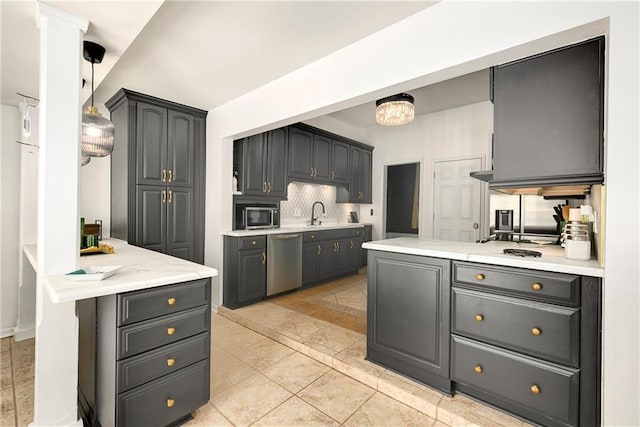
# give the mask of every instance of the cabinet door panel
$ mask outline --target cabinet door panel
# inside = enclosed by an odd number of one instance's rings
[[[193,231],[194,224],[193,207],[193,192],[191,188],[168,187],[167,212],[167,253],[184,259],[191,259],[194,250]]]
[[[335,264],[334,269],[336,274],[341,274],[347,272],[350,268],[350,239],[342,239],[336,242]]]
[[[165,187],[151,186],[143,186],[137,185],[136,201],[137,205],[136,214],[136,241],[134,244],[154,251],[164,252],[166,248],[167,234],[166,202],[167,194]]]
[[[334,241],[327,241],[320,243],[320,247],[319,274],[320,278],[324,278],[329,277],[334,275],[335,259],[335,254],[336,250]]]
[[[372,152],[368,150],[362,150],[361,165],[361,185],[362,197],[360,201],[362,203],[372,203]]]
[[[266,166],[267,170],[266,179],[268,183],[269,196],[281,198],[286,198],[287,194],[287,162],[288,140],[288,133],[287,128],[281,128],[268,132],[268,149]]]
[[[263,249],[238,251],[238,303],[261,298],[266,295],[266,251]]]
[[[302,280],[302,284],[304,285],[315,282],[319,279],[319,260],[320,244],[305,244],[303,247],[303,253]]]
[[[337,184],[340,183],[345,184],[348,182],[349,150],[349,145],[340,141],[332,140],[331,157],[331,165],[332,173],[331,178],[333,182]]]
[[[265,176],[265,164],[267,152],[267,142],[264,134],[259,134],[243,139],[244,148],[243,175],[243,194],[248,195],[266,195],[265,191],[266,187]]]
[[[308,180],[312,179],[313,136],[311,133],[292,127],[289,132],[289,175],[293,177],[302,178]]]
[[[167,109],[142,102],[137,103],[137,166],[137,184],[163,184],[163,175],[162,171],[167,169]]]
[[[331,140],[324,136],[318,135],[314,135],[313,161],[314,171],[314,180],[318,181],[329,182],[331,181]]]
[[[168,110],[168,151],[167,182],[175,186],[193,186],[194,147],[194,131],[193,116],[189,114]]]
[[[362,238],[353,238],[349,240],[349,271],[358,270],[363,264],[363,251],[361,247],[362,245]]]
[[[350,171],[349,194],[349,202],[359,202],[360,198],[361,187],[362,161],[361,149],[357,147],[352,146],[350,154]]]

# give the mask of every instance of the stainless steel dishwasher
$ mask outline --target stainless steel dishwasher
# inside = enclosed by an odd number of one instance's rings
[[[292,233],[288,234],[276,234],[268,236],[267,247],[267,296],[276,294],[301,287],[302,283],[302,237],[301,233]]]

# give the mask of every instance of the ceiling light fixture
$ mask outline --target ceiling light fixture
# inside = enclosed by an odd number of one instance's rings
[[[91,106],[86,109],[82,117],[82,166],[90,162],[85,158],[92,157],[102,157],[110,155],[113,149],[114,144],[115,128],[111,121],[103,117],[94,105],[94,63],[101,63],[105,53],[105,48],[96,43],[88,41],[84,41],[83,46],[83,55],[84,59],[91,63]]]
[[[401,93],[395,95],[380,99],[376,101],[376,122],[381,125],[390,126],[402,125],[411,122],[414,118],[414,97],[405,93]]]

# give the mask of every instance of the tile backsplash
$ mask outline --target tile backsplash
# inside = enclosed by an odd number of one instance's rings
[[[292,182],[288,186],[288,200],[282,201],[280,206],[281,212],[281,220],[282,224],[310,223],[312,205],[315,201],[319,201],[323,203],[325,207],[326,213],[322,215],[322,210],[320,206],[316,206],[315,212],[319,219],[324,223],[348,223],[349,211],[359,211],[358,205],[342,203],[336,203],[336,186],[312,184]]]

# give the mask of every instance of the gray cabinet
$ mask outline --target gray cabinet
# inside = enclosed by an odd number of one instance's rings
[[[364,230],[363,243],[366,242],[372,241],[372,228],[373,226],[369,224],[364,225]],[[367,266],[368,261],[367,250],[363,248],[363,266]]]
[[[560,426],[573,425],[599,425],[600,343],[600,280],[589,277],[455,261],[453,265],[451,329],[452,334],[451,374],[456,389],[540,424]]]
[[[331,179],[334,184],[339,185],[344,185],[348,184],[348,177],[349,165],[348,161],[349,157],[349,144],[332,138],[331,149]]]
[[[302,281],[303,286],[315,284],[334,279],[343,275],[356,272],[362,265],[362,239],[354,229],[337,229],[314,232],[304,232],[303,237],[303,266]],[[357,229],[361,234],[363,229]]]
[[[234,154],[240,159],[234,159],[240,176],[238,190],[245,196],[264,196],[277,199],[285,199],[287,195],[287,183],[288,128],[280,128],[274,130],[235,141]]]
[[[266,260],[267,252],[265,236],[234,237],[224,236],[224,258],[223,305],[232,309],[262,300],[266,295]]]
[[[372,150],[358,146],[352,145],[350,149],[349,159],[350,163],[349,170],[349,177],[348,188],[338,188],[336,201],[340,203],[372,203]]]
[[[604,76],[604,36],[492,68],[494,115],[493,174],[490,188],[500,188],[575,184],[595,184],[603,182]]]
[[[81,330],[95,349],[95,353],[86,355],[93,362],[81,366],[79,372],[79,396],[94,396],[87,405],[80,405],[86,425],[121,426],[150,425],[171,425],[189,416],[191,412],[209,401],[210,369],[210,279],[201,279],[193,281],[102,297],[83,302],[79,317]],[[81,337],[80,348],[84,348],[85,340]]]
[[[443,259],[383,252],[379,251],[369,251],[367,311],[367,359],[401,373],[450,394],[451,390],[451,382],[449,378],[450,292],[450,278],[451,262],[447,259]]]
[[[200,110],[121,88],[106,104],[116,127],[115,144],[111,159],[111,237],[122,239],[131,244],[166,253],[200,263],[204,262],[204,239],[205,137],[205,125],[206,111]]]
[[[323,135],[315,133],[303,128],[293,126],[289,128],[289,175],[290,179],[300,180],[308,182],[314,182],[327,183],[331,181],[331,139]]]

